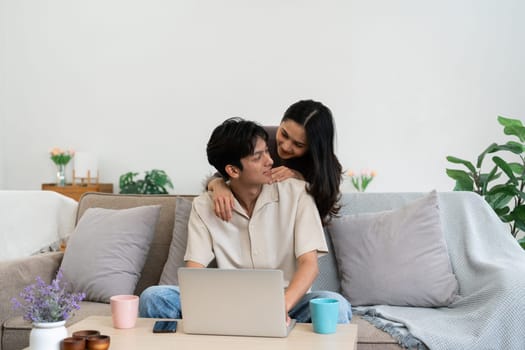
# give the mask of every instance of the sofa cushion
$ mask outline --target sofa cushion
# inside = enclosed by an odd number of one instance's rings
[[[87,210],[78,223],[75,230],[69,239],[61,266],[66,281],[71,284],[74,291],[86,292],[86,300],[108,302],[110,297],[117,294],[133,294],[147,256],[159,215],[160,206],[153,205],[120,210],[99,208],[91,208]]]
[[[164,265],[167,259],[173,231],[174,223],[174,214],[176,206],[176,199],[179,197],[188,197],[192,198],[195,196],[161,195],[145,195],[113,194],[92,192],[83,194],[79,202],[77,216],[77,222],[83,214],[88,208],[97,207],[112,209],[123,209],[146,205],[160,205],[161,207],[158,221],[148,256],[134,294],[139,295],[147,287],[158,284],[162,271]]]
[[[164,285],[178,285],[178,268],[184,266],[184,256],[186,248],[188,231],[188,223],[192,205],[192,199],[180,197],[176,200],[175,221],[172,238],[167,261],[164,266],[161,276],[159,284]]]
[[[449,305],[457,294],[458,284],[452,270],[441,226],[437,193],[433,192],[398,209],[380,212],[349,215],[334,219],[329,229],[333,243],[337,262],[340,273],[342,293],[354,306],[383,304],[405,306],[436,307]]]
[[[358,315],[354,314],[350,323],[358,325],[358,343],[357,350],[401,350],[402,348],[394,338],[387,333],[377,328],[369,322],[365,320]]]

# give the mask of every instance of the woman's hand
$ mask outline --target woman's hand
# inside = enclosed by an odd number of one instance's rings
[[[222,178],[217,178],[210,181],[208,185],[208,189],[212,192],[212,198],[214,203],[214,207],[215,215],[225,221],[231,220],[232,216],[232,211],[234,204],[234,197],[232,191]]]
[[[281,166],[273,168],[272,169],[272,182],[280,182],[285,180],[289,178],[294,178],[302,180],[304,180],[304,178],[301,173],[295,170],[289,168],[285,166]]]

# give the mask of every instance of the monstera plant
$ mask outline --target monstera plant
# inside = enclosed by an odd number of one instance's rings
[[[173,188],[173,185],[168,175],[162,170],[154,169],[150,171],[146,171],[144,179],[139,179],[135,180],[135,177],[139,174],[134,172],[129,172],[121,175],[119,180],[120,194],[168,194],[166,187]]]
[[[525,182],[525,128],[520,120],[498,116],[498,121],[503,127],[504,134],[515,138],[518,140],[511,140],[503,144],[492,143],[478,156],[475,164],[469,161],[448,155],[447,160],[452,163],[463,165],[467,170],[451,169],[446,169],[447,175],[456,181],[454,191],[473,191],[484,197],[484,198],[503,222],[509,223],[511,233],[515,238],[520,230],[525,232],[525,194],[524,190]],[[497,154],[505,155],[506,160],[497,155],[491,157],[491,164],[487,167],[483,166],[488,154]],[[525,237],[518,241],[525,249]]]

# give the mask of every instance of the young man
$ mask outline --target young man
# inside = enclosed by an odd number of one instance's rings
[[[225,121],[213,131],[207,146],[208,160],[230,184],[235,200],[232,219],[225,222],[215,215],[212,197],[207,192],[194,199],[188,226],[188,239],[185,259],[187,267],[204,268],[215,260],[219,268],[279,269],[283,271],[286,286],[285,303],[288,314],[299,322],[311,322],[308,303],[312,298],[319,297],[337,298],[340,302],[339,323],[348,323],[351,318],[350,304],[339,294],[332,292],[308,292],[318,274],[317,258],[328,251],[319,214],[312,197],[306,192],[306,182],[294,179],[270,184],[272,163],[266,143],[268,136],[262,126],[235,117]],[[179,292],[177,286],[154,286],[145,290],[140,298],[140,317],[181,318]]]

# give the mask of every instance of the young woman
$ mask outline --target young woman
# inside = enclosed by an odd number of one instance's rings
[[[334,153],[334,142],[335,128],[331,111],[326,106],[319,102],[311,100],[302,100],[291,105],[286,111],[278,127],[265,127],[269,135],[268,146],[274,165],[272,172],[272,181],[282,181],[292,177],[308,181],[308,191],[315,200],[323,224],[327,224],[338,212],[340,208],[337,202],[340,196],[339,190],[342,173],[342,167]],[[208,184],[208,189],[213,191],[216,215],[226,221],[230,220],[233,206],[233,194],[223,179],[218,177],[211,180]]]

